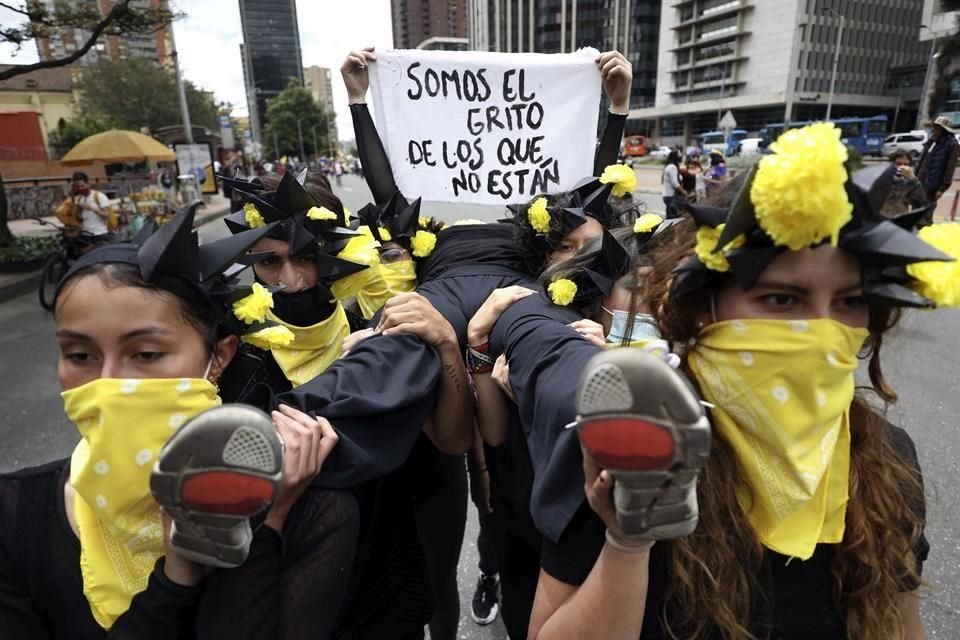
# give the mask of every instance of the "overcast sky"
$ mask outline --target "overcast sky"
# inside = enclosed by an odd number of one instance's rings
[[[238,0],[170,0],[171,7],[188,15],[174,23],[174,33],[184,76],[204,89],[213,91],[217,99],[233,103],[235,115],[247,115],[239,46],[242,39]],[[370,45],[385,48],[392,46],[390,0],[299,0],[297,7],[303,66],[317,65],[330,68],[333,76],[334,105],[338,115],[338,130],[342,138],[353,138],[345,91],[339,76],[339,66],[349,49]],[[36,46],[31,41],[15,58],[10,48],[0,48],[0,63],[28,64],[37,60]],[[18,22],[9,11],[0,8],[0,25]]]

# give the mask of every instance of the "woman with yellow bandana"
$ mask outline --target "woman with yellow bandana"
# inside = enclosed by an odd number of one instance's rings
[[[275,394],[300,386],[323,372],[340,354],[343,339],[363,321],[347,311],[331,291],[336,281],[368,270],[366,264],[345,260],[335,256],[356,234],[346,227],[346,217],[340,200],[330,191],[323,178],[305,172],[295,179],[289,174],[260,176],[258,185],[252,185],[240,194],[245,206],[225,219],[227,226],[236,234],[269,222],[277,222],[273,230],[251,248],[256,280],[263,287],[262,298],[270,293],[267,305],[245,320],[253,327],[264,321],[287,328],[290,338],[285,344],[264,342],[254,337],[245,338],[239,357],[226,372],[222,385],[226,399],[239,400],[257,383],[265,383]]]
[[[215,383],[236,350],[238,339],[227,323],[231,283],[223,274],[268,228],[198,247],[193,227],[195,207],[189,207],[143,242],[103,246],[78,261],[60,284],[54,309],[59,351],[58,374],[67,415],[82,437],[70,459],[0,477],[0,626],[4,639],[72,638],[82,640],[115,637],[146,639],[198,638],[325,637],[336,616],[355,540],[356,504],[350,494],[307,488],[338,440],[329,423],[283,405],[272,416],[237,407],[221,407]],[[184,475],[175,507],[190,507],[192,515],[175,523],[188,538],[193,516],[208,508],[210,514],[262,513],[243,562],[230,572],[197,563],[194,550],[181,545],[155,499],[157,473],[167,468],[169,444],[191,439],[199,458],[218,445],[219,471]],[[212,440],[196,439],[199,423],[227,410],[243,416],[225,432],[219,424]],[[239,458],[229,443],[239,437],[258,460]]]
[[[639,416],[622,420],[611,417],[625,411],[610,388],[599,401],[585,390],[612,376],[623,381],[618,393],[639,394],[658,386],[653,377],[639,378],[644,363],[604,352],[589,363],[577,403],[588,501],[602,525],[594,531],[596,553],[583,562],[584,581],[540,580],[544,597],[531,625],[531,638],[565,637],[565,623],[574,619],[604,634],[635,638],[923,638],[917,591],[928,544],[923,536],[924,498],[915,449],[907,433],[889,424],[854,388],[858,357],[869,358],[870,389],[888,403],[896,398],[881,374],[880,343],[900,315],[898,307],[933,306],[950,300],[926,278],[922,265],[956,265],[960,242],[941,242],[944,253],[911,232],[921,210],[888,221],[879,212],[892,181],[892,167],[880,166],[848,175],[845,150],[833,125],[820,124],[786,133],[752,172],[731,183],[727,199],[687,208],[693,220],[681,223],[675,248],[660,255],[647,279],[646,299],[667,339],[682,348],[682,367],[708,403],[713,443],[667,417]],[[671,514],[661,505],[679,499],[685,507]],[[620,491],[621,483],[646,490]],[[705,459],[698,486],[695,473]]]

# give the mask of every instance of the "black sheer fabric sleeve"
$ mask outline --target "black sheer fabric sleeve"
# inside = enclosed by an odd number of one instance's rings
[[[398,190],[387,155],[370,114],[367,104],[350,104],[350,110],[352,117],[358,152],[362,166],[363,174],[377,205],[384,205],[394,194]]]
[[[617,114],[610,112],[608,114],[602,137],[596,149],[594,171],[594,176],[600,176],[606,167],[618,161],[621,141],[623,136],[627,114]]]
[[[207,578],[197,617],[197,640],[244,639],[324,640],[329,637],[340,607],[352,567],[359,519],[355,497],[351,493],[308,488],[296,503],[285,524],[282,536],[265,524],[256,530],[247,561],[236,569],[217,569]]]
[[[280,633],[283,640],[324,640],[330,637],[344,599],[352,572],[359,531],[359,508],[353,492],[331,491],[309,488],[298,501],[284,528],[285,547],[282,568]]]

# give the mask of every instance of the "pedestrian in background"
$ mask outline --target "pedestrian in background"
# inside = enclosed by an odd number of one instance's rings
[[[922,184],[929,200],[936,202],[948,190],[952,183],[960,148],[955,137],[956,132],[950,119],[941,116],[925,126],[932,127],[931,137],[924,145],[924,150],[921,156],[917,176]]]
[[[678,196],[681,201],[686,195],[680,179],[680,154],[676,149],[672,149],[667,157],[666,164],[661,178],[662,186],[662,196],[665,207],[667,218],[674,218],[679,216],[679,210],[675,201]]]
[[[890,155],[889,159],[897,168],[890,196],[881,208],[880,212],[884,215],[889,217],[901,212],[902,207],[901,203],[906,203],[911,210],[927,205],[928,201],[922,184],[915,174],[911,162],[910,154],[904,150],[898,150]],[[926,226],[932,224],[933,208],[931,208],[918,223],[919,226]]]

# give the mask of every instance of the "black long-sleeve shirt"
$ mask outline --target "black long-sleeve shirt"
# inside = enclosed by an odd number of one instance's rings
[[[237,569],[216,570],[199,585],[187,587],[171,582],[164,574],[162,557],[149,578],[147,588],[133,598],[130,607],[107,632],[95,622],[84,594],[80,563],[80,544],[66,517],[63,488],[69,474],[68,459],[0,476],[0,636],[5,640],[169,640],[267,638],[327,638],[336,618],[352,562],[357,523],[357,505],[351,493],[308,490],[289,516],[282,536],[266,525],[256,529],[247,561]]]

